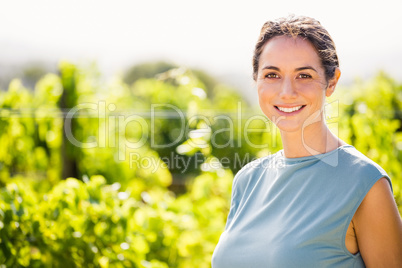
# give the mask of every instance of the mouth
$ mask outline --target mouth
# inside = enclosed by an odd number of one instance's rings
[[[301,105],[299,106],[292,107],[288,107],[274,106],[277,110],[278,110],[283,113],[290,114],[295,113],[303,109],[306,105]]]

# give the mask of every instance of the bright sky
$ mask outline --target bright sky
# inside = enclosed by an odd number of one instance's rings
[[[251,86],[251,59],[253,48],[261,27],[265,21],[291,14],[311,16],[319,20],[330,33],[335,41],[340,59],[343,81],[349,81],[357,76],[368,77],[376,73],[380,68],[385,70],[398,80],[402,81],[402,24],[401,20],[402,0],[362,1],[343,0],[331,1],[303,1],[299,0],[287,1],[216,1],[209,0],[199,1],[182,0],[158,1],[89,1],[19,0],[0,2],[0,63],[13,64],[31,60],[48,60],[69,59],[75,61],[83,61],[96,60],[104,73],[114,74],[135,63],[148,60],[166,59],[189,66],[201,67],[215,76],[233,76],[233,80],[244,84],[245,79]]]

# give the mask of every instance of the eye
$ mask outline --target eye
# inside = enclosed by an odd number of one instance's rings
[[[265,75],[265,78],[279,78],[279,76],[277,74],[273,73],[269,73]]]
[[[299,73],[298,78],[305,79],[312,78],[312,76],[308,74],[300,74]]]

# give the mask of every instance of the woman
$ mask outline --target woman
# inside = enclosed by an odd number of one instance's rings
[[[316,20],[306,17],[289,17],[265,23],[255,48],[253,62],[254,76],[257,86],[260,106],[265,115],[279,128],[283,144],[283,150],[245,166],[235,177],[233,184],[231,206],[225,229],[213,254],[212,268],[264,267],[402,267],[402,222],[393,197],[390,179],[383,169],[330,132],[324,120],[323,109],[325,101],[334,91],[340,75],[339,65],[334,43],[326,30]]]

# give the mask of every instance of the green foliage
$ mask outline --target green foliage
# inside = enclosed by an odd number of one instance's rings
[[[228,208],[231,183],[233,176],[230,171],[215,167],[203,172],[199,170],[187,180],[189,188],[177,198],[168,188],[172,181],[172,175],[160,158],[162,151],[153,151],[148,142],[138,148],[129,148],[118,140],[137,141],[143,135],[150,135],[150,129],[134,126],[119,128],[116,123],[122,115],[134,107],[139,110],[149,110],[151,105],[157,103],[170,103],[188,115],[183,118],[190,128],[196,128],[203,120],[186,121],[203,107],[213,107],[212,101],[202,94],[203,84],[189,72],[183,69],[174,69],[164,74],[158,79],[138,80],[131,89],[118,78],[103,87],[97,72],[91,69],[84,69],[65,62],[60,64],[60,77],[53,75],[45,76],[36,86],[35,93],[25,89],[16,81],[10,85],[9,91],[2,96],[2,112],[6,112],[11,102],[13,110],[31,107],[26,122],[9,114],[3,115],[4,131],[0,134],[5,144],[12,142],[7,155],[13,162],[2,161],[5,187],[1,197],[1,249],[0,262],[12,267],[65,267],[109,267],[208,267],[214,247],[224,226]],[[154,133],[156,142],[169,142],[175,136],[165,137],[163,133],[170,133],[174,124],[157,118],[154,122],[159,132]],[[75,161],[79,180],[71,178],[60,181],[62,170],[62,160],[65,169],[66,158]],[[42,175],[30,176],[30,172],[41,171],[26,156],[36,151],[44,173],[54,170],[52,179]],[[67,118],[71,120],[71,134],[79,145],[69,144],[63,133]],[[31,145],[17,154],[13,149],[20,139],[27,139]],[[199,187],[191,188],[190,178],[204,189],[214,189],[214,191],[200,191]],[[17,137],[6,134],[19,129],[27,129],[31,132],[20,132]],[[154,162],[156,166],[145,167],[139,164],[144,160]],[[137,156],[133,165],[129,155]],[[26,124],[19,128],[10,123]],[[85,146],[95,141],[97,146]],[[185,135],[176,146],[187,139]],[[57,165],[50,160],[57,159]],[[116,109],[109,109],[113,104]],[[183,127],[177,124],[176,129]]]
[[[171,69],[173,69],[179,67],[174,64],[162,61],[157,61],[159,62],[145,63],[139,64],[131,67],[125,74],[123,79],[125,83],[129,84],[133,83],[139,79],[146,78],[153,78],[158,74],[163,73]]]
[[[22,83],[18,80],[13,80],[10,84],[8,92],[2,92],[0,100],[1,115],[0,120],[0,142],[2,150],[0,152],[0,183],[5,184],[9,177],[21,173],[44,176],[51,182],[58,180],[60,176],[58,173],[61,167],[60,156],[62,121],[58,116],[59,110],[57,103],[61,95],[62,91],[60,80],[56,75],[48,74],[41,79],[36,85],[34,92],[23,87]],[[54,114],[50,117],[49,118],[49,114]]]
[[[340,137],[348,143],[352,144],[360,151],[385,169],[392,179],[394,194],[399,208],[402,214],[402,112],[402,85],[398,84],[384,73],[380,73],[379,75],[370,81],[364,82],[356,82],[352,87],[340,90],[334,98],[338,98],[342,101],[340,104],[339,125]]]
[[[214,247],[224,226],[228,207],[232,173],[220,168],[214,168],[202,174],[189,192],[178,198],[165,189],[154,188],[142,192],[140,198],[136,197],[137,188],[127,187],[123,192],[119,183],[108,185],[103,176],[94,176],[84,182],[71,178],[60,182],[44,195],[39,194],[32,189],[25,179],[16,179],[1,190],[0,197],[0,262],[10,267],[208,267]]]
[[[0,198],[0,263],[10,267],[209,267],[212,253],[224,228],[230,202],[230,191],[234,173],[249,161],[280,149],[282,145],[278,131],[258,112],[251,110],[232,89],[219,83],[203,72],[180,68],[143,66],[147,75],[135,78],[129,85],[119,78],[104,82],[94,66],[83,68],[62,61],[59,75],[47,74],[40,79],[33,90],[26,89],[18,79],[12,81],[7,92],[0,92]],[[381,74],[373,80],[365,83],[357,82],[351,87],[339,90],[332,100],[341,100],[330,105],[334,110],[328,122],[337,127],[340,137],[378,163],[391,175],[398,207],[402,209],[402,103],[402,86],[385,75]],[[169,164],[164,160],[174,158],[190,164],[186,167]],[[75,145],[65,131],[68,120]],[[163,148],[154,145],[172,144]],[[67,176],[70,171],[74,178]]]

